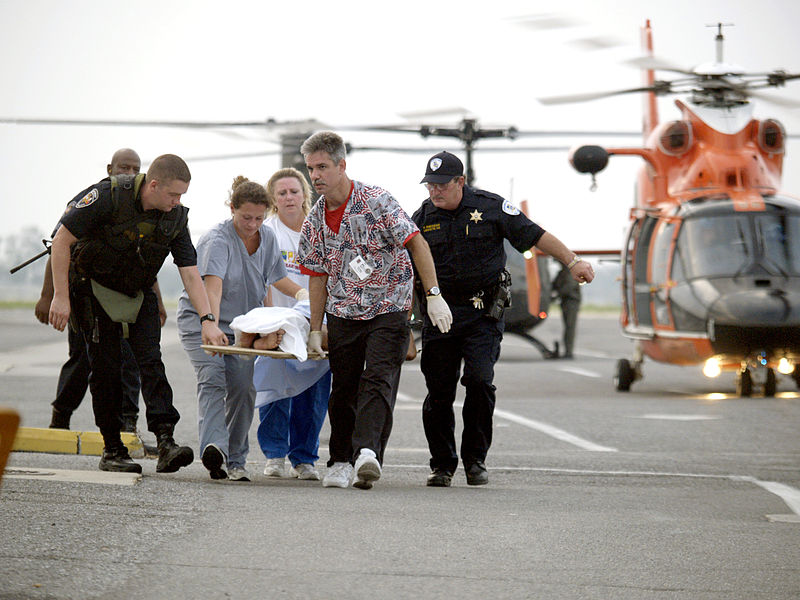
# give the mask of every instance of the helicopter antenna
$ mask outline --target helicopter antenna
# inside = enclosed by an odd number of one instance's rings
[[[706,27],[717,27],[717,35],[715,36],[716,56],[716,62],[719,64],[723,63],[723,46],[724,40],[723,31],[723,27],[730,27],[735,25],[731,23],[723,23],[719,22],[715,24],[707,24]]]

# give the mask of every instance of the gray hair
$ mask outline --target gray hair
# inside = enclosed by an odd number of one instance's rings
[[[304,141],[300,149],[301,154],[306,158],[311,154],[321,151],[327,152],[334,164],[337,164],[346,158],[346,148],[343,139],[337,134],[331,131],[323,131],[314,134]]]

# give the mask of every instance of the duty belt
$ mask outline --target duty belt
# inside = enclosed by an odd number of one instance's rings
[[[490,302],[494,295],[496,290],[496,286],[491,287],[470,292],[453,292],[443,291],[442,294],[448,305],[471,305],[477,309],[481,309]]]

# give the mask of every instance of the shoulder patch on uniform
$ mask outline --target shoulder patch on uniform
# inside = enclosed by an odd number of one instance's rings
[[[98,199],[99,195],[98,190],[94,188],[83,197],[75,204],[75,208],[82,208],[90,205],[94,203]]]
[[[511,216],[520,214],[520,210],[515,206],[508,200],[504,198],[502,205],[502,209],[506,214],[513,215]]]

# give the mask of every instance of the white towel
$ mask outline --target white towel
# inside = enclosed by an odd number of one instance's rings
[[[239,315],[232,320],[231,324],[235,337],[235,343],[239,343],[242,332],[255,333],[265,335],[283,329],[285,333],[279,346],[280,350],[290,353],[297,357],[301,362],[307,360],[307,340],[310,329],[307,319],[301,312],[293,308],[275,307],[258,307],[243,315]]]

